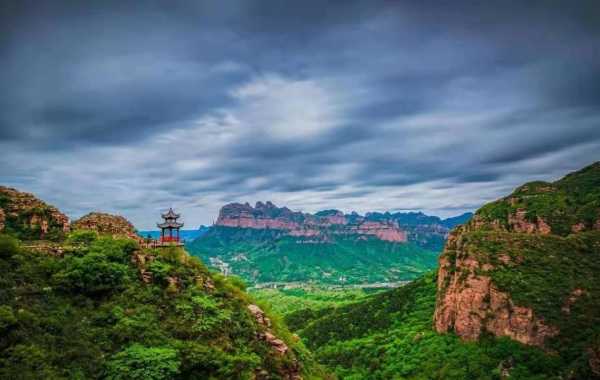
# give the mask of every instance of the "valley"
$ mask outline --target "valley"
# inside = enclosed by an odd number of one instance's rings
[[[308,216],[266,203],[239,213],[239,221],[229,215],[186,245],[148,247],[126,218],[94,211],[73,222],[59,210],[30,194],[0,186],[0,265],[5,275],[0,281],[0,378],[90,378],[131,379],[135,378],[178,379],[212,378],[255,379],[487,379],[600,379],[600,285],[600,163],[595,163],[554,182],[528,182],[507,196],[485,205],[449,233],[442,253],[428,250],[413,240],[397,214],[344,215],[334,210]],[[438,218],[426,228],[443,226]],[[227,274],[220,273],[226,262]]]
[[[223,207],[215,224],[204,234],[195,240],[186,244],[188,250],[213,267],[225,273],[239,275],[252,286],[265,286],[264,284],[287,284],[291,286],[316,285],[360,287],[393,287],[411,280],[436,267],[440,247],[457,219],[444,220],[419,213],[367,213],[364,217],[356,213],[344,214],[337,210],[326,210],[311,214],[295,212],[285,207],[278,207],[270,202],[258,202],[255,207],[245,204],[231,204]],[[458,220],[467,221],[472,215],[464,214]]]

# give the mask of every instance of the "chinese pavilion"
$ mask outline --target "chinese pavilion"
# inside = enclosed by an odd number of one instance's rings
[[[180,239],[179,230],[185,224],[177,222],[177,220],[180,216],[180,214],[177,214],[170,208],[167,213],[161,214],[162,218],[164,219],[164,223],[157,223],[157,227],[161,229],[160,243],[163,243],[180,245]]]

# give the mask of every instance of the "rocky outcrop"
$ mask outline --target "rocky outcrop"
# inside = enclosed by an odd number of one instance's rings
[[[406,232],[399,228],[398,224],[391,220],[370,220],[357,214],[345,215],[337,210],[327,210],[312,214],[291,211],[286,207],[280,208],[269,202],[257,202],[254,208],[247,203],[243,204],[237,203],[229,204],[223,207],[215,224],[217,226],[245,228],[283,230],[285,235],[308,238],[321,238],[310,240],[317,242],[328,241],[327,236],[334,235],[349,235],[370,236],[381,240],[395,242],[407,242]]]
[[[72,223],[72,228],[77,229],[92,230],[102,234],[108,234],[114,237],[128,237],[136,240],[140,240],[133,225],[125,218],[121,216],[97,212],[92,212]]]
[[[257,335],[258,338],[268,344],[277,355],[282,356],[287,354],[291,354],[290,349],[284,341],[280,339],[273,333],[271,321],[260,307],[251,303],[247,308],[255,319],[260,329]],[[290,380],[301,380],[300,369],[297,361],[294,360],[292,365],[279,374],[285,379]],[[268,373],[269,372],[258,370],[257,377],[260,378],[269,378]]]
[[[29,193],[21,192],[16,189],[0,186],[0,232],[9,227],[16,232],[24,234],[24,238],[44,238],[50,233],[63,233],[69,231],[69,220],[67,216],[59,211],[56,207],[49,205]]]
[[[541,217],[537,217],[535,223],[531,222],[526,219],[527,211],[522,209],[518,209],[514,214],[509,214],[508,219],[508,223],[512,230],[516,232],[523,233],[538,233],[546,235],[551,233],[551,228]]]
[[[440,267],[438,273],[438,298],[434,316],[436,330],[443,333],[453,331],[459,336],[467,340],[476,340],[485,332],[498,336],[506,336],[525,344],[543,347],[546,340],[558,334],[560,330],[553,326],[547,325],[532,309],[516,305],[513,301],[510,294],[500,291],[494,284],[490,276],[484,274],[494,268],[490,263],[482,263],[464,243],[461,236],[462,230],[452,233],[448,240],[444,254],[440,257]],[[501,255],[500,260],[507,264],[510,258]]]
[[[532,182],[516,189],[511,195],[485,205],[476,214],[470,222],[454,230],[449,237],[439,261],[437,301],[434,316],[435,329],[442,333],[451,331],[466,340],[475,340],[485,333],[500,337],[508,337],[525,344],[549,349],[551,340],[555,350],[557,341],[564,339],[563,332],[577,324],[584,331],[591,328],[586,323],[599,312],[590,301],[598,296],[595,286],[597,269],[596,258],[600,252],[600,236],[594,229],[600,210],[600,162],[551,183]]]

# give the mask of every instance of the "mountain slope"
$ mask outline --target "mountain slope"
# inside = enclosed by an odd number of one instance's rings
[[[438,332],[452,331],[466,340],[475,340],[486,334],[509,337],[523,343],[558,352],[572,366],[571,371],[584,379],[600,375],[600,240],[600,163],[596,163],[553,183],[533,182],[519,187],[511,195],[482,207],[470,222],[456,229],[450,237],[440,261],[438,284],[438,298],[435,315],[435,325]]]
[[[38,199],[32,194],[21,192],[11,188],[0,186],[0,233],[4,232],[13,234],[24,240],[33,240],[42,238],[56,240],[61,239],[65,233],[69,231],[69,220],[67,216],[62,213],[56,208]]]
[[[307,350],[303,348],[281,323],[268,317],[243,290],[244,286],[238,281],[210,273],[202,263],[179,248],[141,249],[135,239],[112,236],[127,236],[132,228],[119,217],[101,213],[101,218],[75,225],[85,229],[70,232],[66,240],[48,241],[30,240],[21,244],[14,236],[22,236],[11,229],[0,235],[0,341],[0,378],[7,379],[97,379],[249,379],[306,379],[327,377],[313,362]],[[106,231],[106,226],[120,226],[124,229]]]
[[[373,380],[396,379],[435,379],[458,380],[470,379],[485,380],[510,378],[521,379],[558,379],[563,363],[559,357],[547,354],[535,347],[529,347],[507,339],[485,338],[476,343],[462,341],[452,334],[439,335],[433,328],[432,320],[436,299],[436,279],[434,273],[430,273],[406,286],[374,295],[353,304],[316,310],[305,309],[289,314],[285,319],[290,329],[297,332],[319,361],[343,379],[366,379]]]

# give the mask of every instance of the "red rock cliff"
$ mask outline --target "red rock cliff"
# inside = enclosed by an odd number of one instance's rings
[[[439,262],[436,309],[434,315],[435,330],[442,333],[452,331],[466,340],[476,340],[484,333],[507,337],[528,345],[547,347],[550,338],[562,339],[560,326],[579,324],[582,330],[589,328],[583,321],[599,312],[590,301],[595,286],[600,250],[600,235],[598,231],[600,217],[600,163],[596,163],[555,182],[532,182],[519,187],[511,195],[483,206],[470,222],[457,228],[450,234]]]
[[[478,258],[476,246],[470,245],[464,240],[465,227],[460,227],[449,235],[444,252],[440,258],[438,274],[438,297],[434,317],[435,329],[442,333],[453,331],[459,336],[467,340],[477,340],[483,332],[487,332],[497,336],[506,336],[525,344],[539,346],[543,346],[547,338],[552,337],[559,333],[558,328],[546,324],[532,309],[517,305],[513,301],[510,294],[498,290],[490,276],[484,273],[494,268],[491,264]],[[506,262],[510,260],[508,256],[500,255],[499,260]]]
[[[407,242],[406,233],[398,227],[397,223],[393,221],[373,221],[355,214],[348,216],[337,210],[329,210],[311,214],[292,211],[286,207],[280,208],[269,202],[264,203],[259,202],[253,207],[248,204],[233,203],[225,206],[221,209],[215,225],[219,226],[264,229],[275,229],[282,230],[290,236],[303,237],[323,237],[327,235],[359,235],[376,237],[381,240],[395,242]]]

